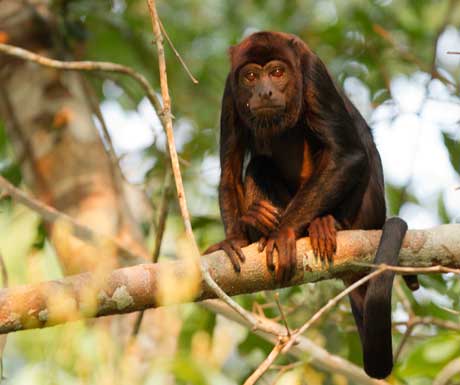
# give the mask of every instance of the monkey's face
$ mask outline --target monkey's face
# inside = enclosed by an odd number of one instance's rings
[[[245,123],[254,131],[255,135],[271,135],[279,133],[290,127],[290,124],[298,120],[299,110],[301,103],[300,93],[295,83],[296,76],[290,66],[281,60],[272,60],[263,65],[255,63],[248,63],[239,69],[236,81],[237,83],[237,106],[240,115]]]

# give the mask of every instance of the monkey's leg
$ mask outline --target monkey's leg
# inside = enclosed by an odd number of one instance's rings
[[[412,274],[410,275],[404,275],[403,278],[406,284],[412,292],[413,291],[418,290],[420,286],[419,283],[417,275],[412,275]]]

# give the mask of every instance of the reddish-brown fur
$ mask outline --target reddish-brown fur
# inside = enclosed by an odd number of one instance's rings
[[[296,262],[295,239],[309,234],[315,254],[320,258],[332,260],[336,245],[336,228],[351,229],[381,229],[386,219],[382,165],[368,125],[350,101],[335,84],[322,61],[296,36],[275,32],[259,32],[248,37],[230,50],[231,70],[227,78],[222,105],[220,151],[222,171],[219,192],[221,213],[227,238],[207,250],[225,249],[237,271],[244,260],[241,247],[258,240],[261,248],[265,247],[268,267],[275,269],[275,278],[281,282],[289,281],[295,272]],[[371,376],[384,377],[391,371],[392,363],[391,339],[391,292],[392,276],[390,272],[379,284],[385,286],[381,291],[372,283],[353,292],[351,298],[353,311],[363,344],[365,368]],[[238,81],[240,69],[250,62],[262,66],[273,60],[280,60],[287,65],[289,83],[285,92],[286,106],[281,116],[277,116],[276,124],[265,126],[261,129],[254,127],[248,102],[255,92],[250,88],[242,87]],[[387,227],[395,230],[394,242],[387,241],[377,253],[377,262],[395,263],[405,227],[402,222],[392,221]],[[382,305],[373,313],[366,312],[366,302]],[[245,156],[249,156],[249,165],[244,169]],[[274,249],[278,252],[277,264],[274,263]],[[373,293],[371,298],[366,297],[366,292]],[[377,326],[378,335],[371,331]]]

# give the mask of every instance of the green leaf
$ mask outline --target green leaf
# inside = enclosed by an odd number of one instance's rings
[[[417,344],[408,354],[401,367],[397,369],[397,375],[405,378],[415,376],[428,376],[432,378],[437,375],[442,368],[451,360],[460,354],[460,335],[451,333],[444,333],[444,334],[433,337],[424,342]]]
[[[460,143],[457,139],[453,139],[449,134],[442,132],[444,143],[449,154],[450,160],[453,167],[458,174],[460,174]]]
[[[441,192],[438,197],[437,208],[438,206],[438,214],[443,224],[444,223],[448,223],[450,222],[450,218],[445,205],[443,195]]]
[[[188,351],[190,347],[193,336],[197,331],[205,331],[212,335],[215,325],[216,319],[216,315],[196,305],[191,305],[191,310],[187,317],[184,319],[183,326],[180,333],[179,340],[179,348],[183,351]]]

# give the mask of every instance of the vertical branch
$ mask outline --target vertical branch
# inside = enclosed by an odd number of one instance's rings
[[[171,108],[171,101],[168,88],[165,55],[159,17],[156,8],[155,0],[147,0],[149,10],[158,53],[161,92],[163,101],[163,106],[160,117],[166,132],[168,149],[178,197],[179,205],[185,228],[186,235],[192,247],[195,256],[199,256],[200,252],[194,236],[191,224],[190,216],[186,201],[185,194],[173,132]],[[208,272],[207,267],[200,263],[199,265],[203,278],[208,286],[215,292],[218,297],[224,301],[234,310],[250,322],[254,326],[258,325],[257,319],[234,301],[217,285]]]
[[[152,255],[152,262],[155,263],[158,261],[161,245],[166,225],[166,220],[168,216],[169,206],[169,199],[171,188],[171,170],[168,168],[166,171],[163,186],[164,184],[159,210],[159,215],[157,223],[157,228],[154,245],[154,249]]]
[[[185,228],[186,233],[195,250],[199,253],[197,244],[193,235],[189,212],[186,200],[182,177],[180,170],[179,162],[174,139],[171,110],[171,101],[169,93],[163,42],[159,20],[154,0],[148,0],[148,5],[150,13],[153,30],[158,53],[158,58],[160,77],[161,92],[163,103],[161,114],[162,119],[166,133],[168,149],[178,197],[179,205]]]
[[[169,201],[169,197],[171,188],[171,172],[168,167],[166,170],[163,186],[163,190],[160,205],[159,212],[159,216],[157,222],[154,247],[154,250],[152,254],[152,262],[155,263],[158,261],[160,251],[165,229],[167,216],[168,216]],[[139,332],[145,311],[141,311],[138,315],[132,331],[132,337],[136,336]]]

